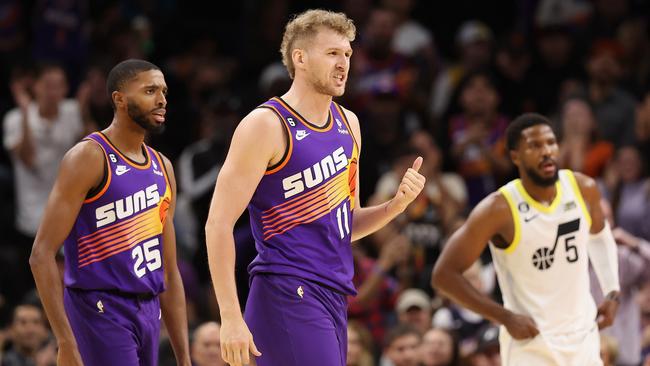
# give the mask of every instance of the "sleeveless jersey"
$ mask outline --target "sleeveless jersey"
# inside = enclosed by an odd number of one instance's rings
[[[275,97],[259,107],[271,109],[282,122],[288,144],[285,154],[281,161],[268,169],[258,186],[249,204],[251,226],[258,254],[249,267],[250,274],[267,273],[291,275],[314,281],[346,294],[356,294],[352,280],[354,270],[350,244],[359,150],[346,117],[340,106],[331,101],[328,120],[322,128],[307,121],[280,98]]]
[[[114,290],[127,293],[146,294],[158,294],[164,290],[163,250],[162,235],[165,218],[171,199],[171,190],[162,158],[156,151],[143,144],[146,157],[145,163],[138,164],[128,159],[101,133],[94,133],[84,138],[99,144],[105,154],[106,163],[104,182],[99,192],[87,198],[82,205],[73,227],[64,243],[65,264],[64,283],[66,287],[88,290]]]
[[[568,170],[559,170],[559,179],[556,183],[557,195],[549,206],[543,205],[533,199],[525,190],[520,179],[514,180],[502,187],[499,191],[506,199],[514,220],[514,239],[507,249],[500,249],[490,245],[497,275],[503,296],[504,306],[513,312],[531,316],[542,334],[552,339],[554,335],[579,334],[586,334],[595,327],[596,307],[590,291],[587,248],[591,223],[591,218],[572,172]]]

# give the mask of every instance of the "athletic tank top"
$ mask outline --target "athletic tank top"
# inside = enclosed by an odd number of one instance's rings
[[[281,120],[288,142],[285,154],[281,161],[269,168],[259,184],[249,204],[251,226],[258,254],[249,267],[250,274],[265,273],[292,275],[319,283],[346,294],[356,294],[352,280],[354,268],[350,246],[358,159],[358,147],[345,115],[340,106],[331,101],[328,120],[322,128],[307,121],[280,98],[275,97],[259,107],[271,109]]]
[[[527,192],[519,179],[510,182],[498,190],[506,199],[514,220],[514,239],[506,250],[490,245],[497,275],[503,296],[504,306],[513,312],[531,316],[542,334],[551,335],[571,333],[588,332],[595,326],[596,307],[590,291],[587,248],[591,223],[591,218],[573,174],[570,170],[559,170],[559,179],[556,183],[557,195],[549,206],[543,205],[533,199]]]
[[[114,290],[127,293],[150,294],[158,294],[164,290],[163,250],[162,234],[165,218],[172,196],[164,164],[158,152],[143,144],[146,160],[144,164],[137,164],[126,157],[100,132],[89,135],[85,139],[98,144],[104,152],[106,165],[104,182],[97,193],[87,198],[83,203],[73,227],[64,243],[65,264],[64,285],[70,288],[93,290]]]

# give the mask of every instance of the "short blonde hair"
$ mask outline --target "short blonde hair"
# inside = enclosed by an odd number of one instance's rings
[[[315,10],[309,10],[295,16],[286,26],[281,45],[280,51],[282,55],[282,62],[286,67],[291,78],[293,79],[295,75],[295,67],[292,60],[291,53],[298,41],[311,38],[315,36],[320,27],[330,29],[346,37],[351,43],[355,38],[356,32],[356,28],[352,20],[343,13],[317,9]]]

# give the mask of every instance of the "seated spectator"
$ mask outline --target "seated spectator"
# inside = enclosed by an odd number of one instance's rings
[[[347,328],[347,342],[348,346],[347,349],[346,366],[374,366],[373,349],[374,347],[370,333],[362,324],[356,321],[349,321]]]
[[[403,291],[397,300],[395,309],[398,316],[398,320],[400,324],[407,324],[415,329],[422,335],[432,327],[432,305],[430,297],[422,290],[414,288],[410,288]]]
[[[647,223],[650,215],[650,179],[643,168],[642,159],[638,148],[631,146],[624,146],[617,151],[612,165],[603,179],[604,183],[603,196],[611,203],[615,224],[635,236],[650,240],[650,227]]]
[[[384,339],[385,331],[391,324],[395,302],[399,289],[398,283],[390,274],[397,264],[403,262],[410,252],[409,244],[405,237],[397,233],[389,233],[390,237],[383,239],[378,258],[374,259],[368,256],[360,246],[353,246],[353,253],[354,273],[353,282],[357,291],[357,296],[348,296],[348,314],[351,319],[355,319],[366,326],[372,335],[375,344],[380,345]]]
[[[9,333],[8,342],[11,344],[2,357],[2,366],[29,366],[36,365],[36,361],[39,350],[44,346],[48,338],[48,331],[46,325],[46,321],[42,309],[37,306],[29,304],[22,304],[15,307],[9,329]]]
[[[562,167],[583,173],[589,176],[596,178],[601,176],[607,164],[613,156],[614,152],[614,147],[612,143],[601,139],[598,133],[594,115],[590,105],[586,100],[574,97],[566,101],[563,106],[561,114],[562,136],[562,143],[560,149],[559,165]]]
[[[221,328],[219,323],[213,322],[206,322],[197,327],[192,336],[191,349],[191,358],[194,366],[226,366],[226,365],[221,356],[220,334]]]
[[[470,207],[475,205],[490,192],[494,190],[506,180],[513,168],[507,157],[505,147],[505,130],[509,120],[498,112],[498,108],[500,101],[500,97],[496,87],[496,83],[490,73],[483,71],[478,71],[469,74],[464,78],[459,87],[457,100],[460,107],[460,113],[453,115],[449,122],[449,138],[451,142],[451,149],[452,159],[459,173],[465,180],[469,195],[469,203]]]
[[[460,361],[459,356],[459,346],[453,334],[447,330],[438,328],[434,328],[429,330],[424,334],[420,348],[420,366],[458,366]]]
[[[475,351],[468,357],[471,366],[501,366],[500,347],[498,338],[499,332],[499,328],[493,325],[488,325],[481,330],[478,334],[478,342]]]
[[[482,316],[454,303],[448,303],[450,304],[437,310],[433,318],[433,326],[437,328],[446,329],[454,332],[458,335],[461,348],[461,352],[467,353],[472,351],[476,346],[478,340],[477,336],[480,330],[490,324]],[[483,267],[480,261],[477,261],[463,274],[472,285],[480,292],[486,292],[486,287],[483,280]]]
[[[399,324],[388,332],[385,340],[383,352],[379,365],[382,366],[418,366],[418,352],[421,342],[421,334],[414,328],[407,324]]]

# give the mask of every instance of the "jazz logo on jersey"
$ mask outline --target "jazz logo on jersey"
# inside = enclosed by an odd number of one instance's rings
[[[283,179],[282,183],[284,190],[284,196],[286,199],[302,192],[307,188],[311,188],[319,184],[331,176],[345,168],[348,163],[343,146],[339,148],[332,153],[328,155],[310,167]]]
[[[297,294],[301,297],[299,298],[303,298],[304,294],[304,290],[303,290],[302,286],[299,286],[297,289]]]
[[[307,137],[310,133],[307,133],[306,130],[298,130],[297,129],[295,137],[299,141]]]
[[[160,197],[157,184],[153,184],[142,190],[136,192],[123,198],[99,207],[95,211],[97,223],[96,224],[97,228],[98,228],[116,221],[118,219],[122,219],[130,216],[138,212],[157,204],[160,202]]]

